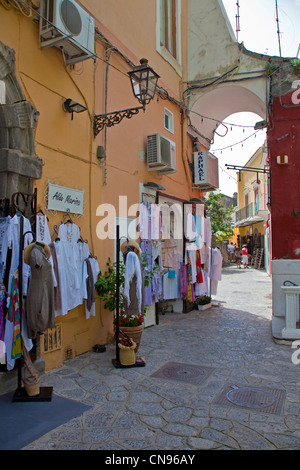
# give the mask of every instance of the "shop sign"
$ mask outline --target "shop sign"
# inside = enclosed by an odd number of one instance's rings
[[[71,213],[78,214],[83,214],[84,192],[85,191],[59,186],[55,184],[49,183],[48,196],[48,210],[52,210],[66,212],[69,210]]]
[[[207,151],[200,151],[194,153],[194,168],[195,178],[194,183],[197,184],[206,183],[208,178],[207,157]]]

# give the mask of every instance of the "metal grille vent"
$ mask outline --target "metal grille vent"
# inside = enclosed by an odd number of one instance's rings
[[[68,346],[64,348],[66,349],[64,351],[65,359],[65,360],[72,359],[73,357],[73,351],[72,346]]]

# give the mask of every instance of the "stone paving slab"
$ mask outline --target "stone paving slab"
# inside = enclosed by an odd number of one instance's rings
[[[31,443],[25,449],[138,450],[251,450],[300,449],[300,400],[299,365],[294,365],[291,359],[294,350],[288,345],[275,344],[271,334],[271,279],[263,270],[238,270],[233,265],[224,269],[215,300],[218,305],[204,311],[193,311],[187,314],[169,313],[160,316],[158,325],[147,328],[143,333],[140,351],[147,363],[144,368],[115,369],[111,362],[115,357],[115,344],[107,345],[106,352],[101,354],[90,352],[66,362],[62,367],[49,372],[42,377],[42,385],[52,385],[56,394],[91,405],[92,409]],[[227,383],[237,383],[252,387],[276,388],[285,392],[280,415],[254,412],[250,410],[217,405],[213,402]],[[152,375],[170,361],[210,368],[211,372],[204,382],[197,384],[173,380],[158,379]]]

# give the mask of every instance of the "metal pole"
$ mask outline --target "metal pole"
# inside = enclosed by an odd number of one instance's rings
[[[119,362],[119,349],[118,345],[119,335],[119,292],[120,284],[119,276],[120,254],[120,243],[119,230],[119,226],[117,223],[116,228],[116,360],[118,364]]]
[[[24,237],[23,233],[24,223],[23,217],[21,214],[20,219],[20,227],[19,258],[18,280],[19,288],[19,306],[20,326],[20,330],[21,352],[22,350],[22,316],[23,294],[23,286],[22,282],[23,278],[23,259]],[[22,384],[22,352],[21,356],[18,360],[18,384],[16,393],[21,394]]]

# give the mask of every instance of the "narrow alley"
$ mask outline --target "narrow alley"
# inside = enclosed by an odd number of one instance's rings
[[[232,265],[224,269],[213,307],[205,311],[196,311],[186,314],[168,313],[160,316],[158,325],[146,329],[143,333],[140,351],[146,362],[146,366],[123,369],[114,368],[111,361],[115,356],[115,344],[108,345],[104,353],[91,352],[65,362],[64,366],[42,376],[42,385],[53,386],[53,403],[40,403],[32,405],[38,407],[41,420],[44,413],[51,415],[51,407],[55,406],[58,398],[86,407],[71,419],[64,421],[63,412],[47,433],[34,435],[33,415],[31,419],[31,441],[23,442],[22,449],[57,450],[152,450],[195,450],[212,449],[255,450],[300,449],[299,398],[299,365],[293,363],[292,354],[296,352],[290,345],[276,344],[271,337],[271,280],[264,270],[239,269]],[[15,411],[26,404],[11,404],[6,404]],[[14,444],[17,449],[19,438],[14,431]]]

